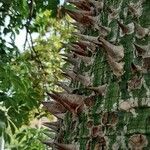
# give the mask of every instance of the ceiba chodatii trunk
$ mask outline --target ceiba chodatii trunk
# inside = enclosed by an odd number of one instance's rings
[[[62,150],[129,150],[127,149],[135,150],[150,150],[150,42],[150,30],[149,26],[150,22],[150,0],[67,0],[66,2],[75,6],[74,9],[70,9],[64,8],[66,13],[76,21],[73,23],[78,31],[72,34],[77,37],[76,41],[69,43],[67,47],[71,51],[67,54],[62,54],[63,59],[70,63],[70,67],[61,73],[70,80],[70,84],[66,85],[65,83],[59,82],[57,85],[63,88],[64,92],[59,93],[54,91],[47,94],[54,100],[47,102],[43,102],[43,104],[48,110],[52,114],[58,118],[57,122],[43,123],[48,127],[52,129],[56,134],[55,140],[50,140],[44,143],[55,149]]]

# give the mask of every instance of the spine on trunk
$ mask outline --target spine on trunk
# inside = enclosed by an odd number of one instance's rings
[[[43,103],[50,113],[56,116],[58,119],[57,125],[53,123],[45,123],[45,125],[53,130],[56,134],[56,139],[43,142],[54,149],[62,150],[121,150],[125,150],[129,149],[134,150],[150,149],[150,25],[149,27],[150,21],[149,17],[150,11],[150,5],[149,0],[66,0],[66,5],[70,4],[75,7],[72,9],[64,8],[65,12],[73,19],[73,23],[78,30],[73,35],[77,40],[66,45],[71,51],[67,54],[62,54],[63,59],[70,63],[70,67],[62,71],[62,75],[70,81],[70,85],[60,82],[57,85],[63,88],[65,91],[60,93],[53,91],[47,94],[53,99],[51,102],[45,102]]]

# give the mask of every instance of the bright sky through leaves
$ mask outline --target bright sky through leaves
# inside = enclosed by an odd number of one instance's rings
[[[26,37],[26,31],[24,28],[23,31],[22,29],[18,35],[16,35],[16,37],[15,42],[20,51],[23,51],[23,49]],[[35,39],[38,37],[38,33],[34,33],[33,35],[32,33],[32,38]],[[60,5],[64,5],[63,4],[65,0],[60,0]]]

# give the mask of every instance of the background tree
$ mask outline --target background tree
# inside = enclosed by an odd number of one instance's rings
[[[33,0],[26,1],[22,0],[18,1],[12,1],[1,1],[0,4],[1,8],[0,9],[0,48],[0,92],[0,135],[4,134],[3,135],[5,139],[5,149],[22,149],[23,146],[25,150],[26,149],[38,149],[42,150],[46,147],[41,145],[37,137],[41,137],[41,131],[36,130],[26,126],[26,125],[30,125],[31,120],[36,117],[39,118],[46,115],[41,109],[41,100],[43,100],[45,96],[44,94],[46,89],[53,88],[53,83],[58,77],[60,80],[60,76],[57,76],[63,63],[60,62],[61,59],[57,57],[60,50],[61,42],[65,41],[65,38],[69,39],[70,35],[69,33],[72,29],[66,25],[65,21],[59,21],[55,19],[52,19],[52,17],[56,17],[57,11],[58,0],[48,1],[47,0],[43,1],[31,1]],[[15,39],[17,35],[22,29],[26,29],[26,38],[24,46],[24,52],[20,52],[15,42]],[[39,37],[34,41],[32,38],[34,32],[39,32]],[[56,78],[54,78],[49,74],[56,73]],[[35,133],[35,135],[32,139],[28,137],[32,137]],[[41,146],[34,146],[38,144]],[[60,27],[58,24],[61,22]],[[58,59],[53,59],[56,57]],[[26,142],[31,144],[26,144]],[[16,145],[16,147],[11,145]]]

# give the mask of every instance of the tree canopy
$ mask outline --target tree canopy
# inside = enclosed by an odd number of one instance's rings
[[[21,149],[22,145],[18,145],[27,142],[27,136],[32,136],[34,132],[38,133],[34,136],[41,136],[40,131],[35,130],[33,129],[27,128],[23,125],[30,125],[30,121],[34,118],[40,118],[47,115],[41,110],[41,101],[45,98],[45,94],[47,90],[57,88],[54,84],[57,80],[62,78],[60,72],[61,72],[61,68],[64,64],[59,55],[61,51],[62,42],[67,43],[71,36],[70,34],[73,30],[73,28],[67,25],[67,21],[64,19],[61,20],[57,19],[57,9],[59,4],[59,0],[6,0],[8,1],[2,0],[0,3],[0,135],[3,135],[8,149]],[[23,48],[23,51],[18,48],[15,41],[16,38],[19,34],[24,28],[26,33],[26,39],[21,39],[25,41]],[[10,147],[14,142],[13,140],[14,138],[18,139],[17,147]],[[33,39],[33,33],[38,33],[38,38]],[[32,148],[35,150],[37,147]],[[26,147],[27,150],[30,147]]]

